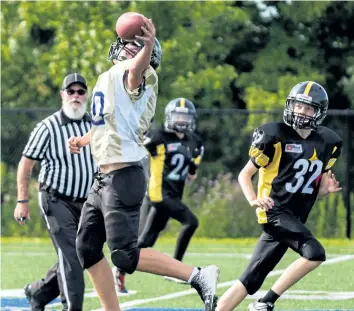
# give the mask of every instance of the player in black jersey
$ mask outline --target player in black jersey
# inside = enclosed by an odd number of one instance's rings
[[[330,129],[320,125],[326,115],[328,107],[328,97],[324,88],[316,82],[306,81],[298,84],[292,89],[286,101],[284,113],[284,123],[276,122],[263,125],[254,131],[252,144],[249,153],[250,159],[239,175],[239,182],[244,193],[251,206],[255,208],[258,219],[263,231],[247,268],[240,278],[221,298],[218,304],[217,311],[230,311],[240,304],[248,294],[253,295],[261,286],[265,278],[275,267],[289,248],[298,253],[301,257],[292,264],[275,283],[271,289],[264,297],[249,305],[248,310],[253,311],[274,311],[274,303],[282,294],[307,274],[320,265],[326,258],[324,248],[304,224],[316,199],[341,190],[338,183],[330,170],[341,153],[342,141],[340,137]],[[251,179],[258,169],[259,175],[257,197],[253,189]]]
[[[149,212],[145,225],[139,238],[139,243],[140,247],[152,247],[155,243],[160,233],[165,227],[169,219],[172,218],[180,222],[183,226],[179,235],[174,255],[175,259],[182,261],[188,245],[192,237],[198,226],[198,219],[194,214],[182,201],[184,189],[187,180],[194,180],[196,177],[196,171],[201,161],[204,150],[201,140],[194,132],[195,124],[196,111],[193,103],[187,99],[183,98],[176,98],[168,103],[165,109],[165,122],[163,128],[153,130],[147,134],[145,145],[151,155],[150,164],[150,175],[148,194],[150,200],[153,206]]]
[[[163,127],[148,132],[144,143],[151,156],[150,159],[150,175],[147,199],[151,205],[145,224],[139,236],[138,244],[140,248],[152,247],[155,243],[161,231],[165,228],[168,221],[171,218],[175,219],[183,225],[179,235],[174,255],[175,259],[182,261],[188,245],[199,224],[196,216],[182,201],[184,189],[187,180],[191,181],[195,179],[197,175],[196,171],[201,161],[204,150],[201,140],[194,132],[195,126],[196,110],[194,104],[186,98],[176,98],[169,102],[165,109],[165,121]],[[125,280],[124,273],[115,269],[113,271],[119,292],[124,293],[128,292],[125,286]],[[166,279],[180,283],[187,283],[171,277],[165,277]]]

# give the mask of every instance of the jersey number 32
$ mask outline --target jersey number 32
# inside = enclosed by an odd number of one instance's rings
[[[308,194],[313,194],[314,189],[311,185],[320,175],[322,171],[323,162],[319,160],[310,161],[306,159],[300,159],[295,162],[293,169],[301,169],[295,175],[295,181],[286,183],[285,187],[287,191],[291,193],[295,193],[303,186],[301,193]],[[310,177],[305,181],[305,177],[309,171]]]

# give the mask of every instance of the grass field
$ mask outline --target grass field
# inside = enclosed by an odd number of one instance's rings
[[[283,297],[276,303],[277,310],[326,309],[354,309],[354,242],[337,240],[321,240],[327,251],[327,262],[295,286]],[[49,240],[2,239],[1,248],[1,290],[12,289],[21,289],[25,284],[45,276],[46,271],[56,260],[56,255]],[[201,266],[211,264],[217,264],[222,272],[218,292],[219,296],[230,286],[227,282],[234,280],[239,277],[246,266],[256,241],[255,239],[227,240],[194,239],[185,258],[185,262]],[[165,280],[161,277],[137,272],[133,275],[127,277],[127,289],[138,291],[135,295],[119,297],[123,307],[155,307],[178,308],[202,308],[203,306],[198,295],[190,290],[189,286],[172,283]],[[267,279],[260,291],[267,291],[279,275],[298,255],[290,250],[288,253]],[[175,238],[163,237],[155,247],[164,252],[172,254],[174,248]],[[85,297],[84,310],[92,310],[99,309],[100,305],[97,297]],[[239,306],[236,310],[246,310],[247,304],[257,297],[257,293]],[[93,294],[93,289],[86,273],[86,294]],[[165,295],[179,293],[178,297],[160,297]]]

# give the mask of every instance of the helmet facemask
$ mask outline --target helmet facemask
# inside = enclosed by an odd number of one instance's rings
[[[195,127],[195,118],[193,114],[189,113],[187,108],[176,107],[173,111],[168,112],[166,115],[165,124],[165,128],[170,131],[174,132],[183,133],[191,131],[194,131]]]
[[[130,58],[135,57],[144,46],[142,42],[137,40],[133,41],[125,41],[118,37],[116,42],[112,43],[109,50],[108,60],[112,61],[116,60],[120,61],[128,59],[125,55],[121,55],[122,51],[131,56]],[[155,44],[152,52],[150,65],[156,70],[159,66],[161,62],[162,54],[162,50],[159,42],[155,37]],[[131,45],[134,45],[134,49],[131,48]]]
[[[135,57],[138,53],[143,47],[143,43],[142,45],[139,41],[125,41],[118,37],[116,42],[115,42],[111,44],[109,52],[108,59],[112,61],[115,60],[122,61],[130,58],[122,54],[122,51],[131,56],[130,59],[131,58]],[[134,49],[132,49],[132,44],[134,47]]]
[[[286,100],[286,105],[283,118],[285,123],[290,126],[294,129],[301,129],[316,130],[317,126],[321,124],[324,119],[326,115],[327,109],[321,108],[321,106],[315,103],[301,98],[305,96],[302,94],[297,94],[296,98],[292,97],[288,97],[287,102]],[[294,112],[295,104],[298,103],[304,104],[314,108],[314,112],[313,116],[309,116],[304,114]]]

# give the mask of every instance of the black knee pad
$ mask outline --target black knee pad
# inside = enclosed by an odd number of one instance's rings
[[[97,251],[92,248],[90,243],[81,241],[82,240],[78,237],[76,240],[76,250],[78,257],[78,258],[83,269],[87,269],[91,267],[103,259],[104,255],[102,251]]]
[[[198,228],[199,224],[199,222],[197,218],[194,214],[192,214],[192,218],[191,216],[189,220],[188,226],[194,229],[195,231]]]
[[[130,214],[127,209],[126,212],[123,208],[122,210],[111,211],[106,214],[104,218],[105,218],[106,233],[108,246],[111,252],[111,259],[114,265],[126,273],[131,274],[135,271],[138,263],[140,251],[137,244],[139,223],[139,209],[136,210],[136,215]]]
[[[188,221],[188,222],[183,225],[183,229],[181,229],[185,232],[190,232],[188,233],[193,234],[196,230],[199,224],[197,219],[195,218],[190,218]]]
[[[248,273],[248,271],[245,271],[239,280],[245,287],[249,295],[252,295],[258,291],[262,285],[265,279],[265,275],[264,277],[260,275],[257,273]]]
[[[127,272],[125,273],[132,274],[136,269],[138,264],[140,252],[139,248],[135,247],[137,248],[118,250],[113,250],[111,253],[111,259],[114,265],[122,271]]]
[[[325,249],[324,248],[320,242],[314,238],[311,238],[304,243],[301,248],[301,256],[311,261],[325,261],[326,259]]]

